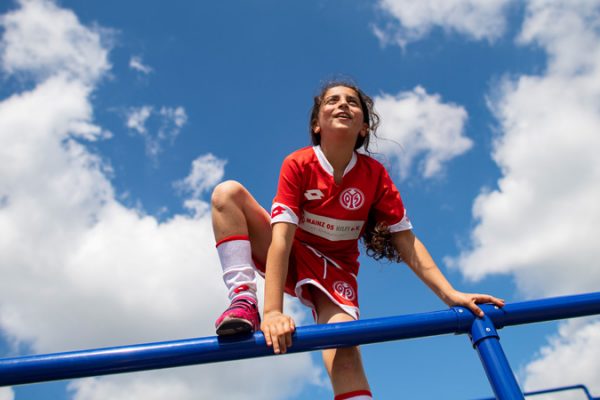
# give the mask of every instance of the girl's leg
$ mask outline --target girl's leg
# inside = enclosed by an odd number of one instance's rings
[[[212,209],[213,229],[217,245],[217,249],[223,270],[223,278],[228,289],[231,305],[216,322],[217,334],[225,335],[252,331],[258,329],[259,322],[256,295],[256,276],[253,258],[264,264],[271,237],[270,218],[268,214],[241,184],[233,181],[226,181],[214,188],[212,199]]]
[[[239,183],[235,181],[225,181],[216,186],[213,192],[211,201],[213,230],[217,243],[231,236],[249,236],[251,244],[253,256],[263,264],[266,260],[266,256],[271,239],[271,233],[270,216],[265,209],[261,207],[249,192]]]
[[[336,399],[371,399],[371,395],[369,385],[365,374],[359,349],[357,347],[324,350],[322,354],[325,366],[330,377]],[[322,292],[318,289],[312,288],[312,295],[315,305],[318,317],[318,323],[331,323],[353,321],[354,319],[335,304]]]

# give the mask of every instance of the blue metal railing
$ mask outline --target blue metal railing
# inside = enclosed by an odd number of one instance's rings
[[[570,386],[567,386],[550,389],[534,391],[528,392],[524,395],[531,396],[539,395],[559,392],[577,390],[582,390],[587,397],[588,400],[599,400],[600,398],[592,396],[588,389],[585,385],[574,385]]]
[[[584,385],[578,384],[580,385],[575,385],[559,387],[555,388],[542,390],[532,391],[524,393],[525,396],[533,396],[554,393],[559,392],[579,390],[583,391],[588,400],[600,400],[600,397],[593,397],[590,392],[588,388]],[[496,398],[485,398],[480,400],[493,400]]]
[[[502,309],[488,304],[481,306],[486,315],[482,320],[464,308],[456,307],[441,311],[332,324],[298,327],[294,335],[294,344],[287,352],[294,353],[387,341],[447,334],[468,334],[480,357],[496,398],[503,400],[524,399],[523,395],[499,343],[498,329],[508,326],[560,319],[600,314],[600,292],[560,297],[506,304]],[[230,339],[211,337],[61,353],[0,359],[0,387],[31,383],[175,367],[273,355],[272,350],[266,346],[262,333],[258,332],[252,335]]]

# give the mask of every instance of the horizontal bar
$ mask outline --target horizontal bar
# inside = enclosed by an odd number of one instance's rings
[[[217,362],[273,355],[272,350],[265,345],[264,337],[260,331],[252,335],[230,339],[210,337],[61,353],[0,359],[0,387],[46,381],[68,379]],[[294,344],[287,352],[294,353],[340,347],[453,333],[458,334],[467,333],[476,318],[464,308],[455,307],[447,310],[424,313],[332,324],[298,327],[294,335]],[[600,314],[600,292],[588,294],[508,304],[501,310],[491,305],[482,305],[486,315],[499,327],[511,325],[596,314]]]
[[[524,393],[525,396],[533,396],[552,393],[559,392],[577,390],[582,390],[586,396],[588,400],[596,400],[600,399],[600,397],[593,397],[585,385],[580,384],[578,385],[566,386],[549,389],[534,391]],[[496,400],[496,397],[489,397],[479,400]]]
[[[507,304],[501,309],[495,307],[487,308],[483,309],[493,321],[497,329],[507,326],[511,326],[532,323],[600,314],[600,292],[593,292],[593,293],[565,296],[526,301]]]
[[[578,390],[582,390],[587,397],[588,400],[593,400],[597,399],[592,396],[588,389],[585,385],[580,384],[578,385],[567,386],[549,389],[527,392],[526,395],[531,396],[539,395],[558,392],[565,391]]]

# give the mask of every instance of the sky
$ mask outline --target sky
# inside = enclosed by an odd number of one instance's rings
[[[215,335],[213,322],[227,304],[210,224],[210,191],[219,181],[240,180],[267,210],[274,195],[280,165],[286,154],[309,144],[308,120],[312,99],[323,82],[336,77],[352,78],[373,97],[382,121],[373,151],[389,170],[402,195],[416,233],[455,287],[463,291],[491,293],[509,302],[597,291],[600,285],[598,234],[600,215],[600,0],[387,0],[164,2],[156,1],[1,0],[0,5],[0,331],[0,356],[6,357]],[[332,392],[317,352],[0,389],[0,400],[191,399],[329,399]],[[493,395],[482,367],[466,336],[445,336],[362,346],[363,360],[376,399],[475,399]],[[501,342],[521,387],[528,391],[584,383],[596,396],[600,395],[600,318],[592,317],[500,329]],[[379,263],[361,255],[360,289],[361,319],[441,310],[446,306],[403,265]],[[285,308],[302,325],[312,324],[308,310],[289,297]],[[574,392],[552,398],[577,399],[585,397]]]

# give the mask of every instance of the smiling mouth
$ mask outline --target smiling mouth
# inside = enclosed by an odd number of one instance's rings
[[[344,119],[352,119],[352,116],[350,114],[344,113],[340,113],[336,115],[335,114],[335,118]]]

